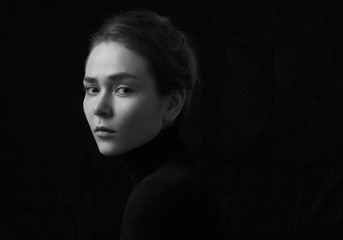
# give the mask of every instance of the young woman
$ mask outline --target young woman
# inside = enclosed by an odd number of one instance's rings
[[[160,239],[219,239],[223,237],[221,219],[217,208],[200,176],[187,160],[187,156],[178,137],[177,123],[185,117],[189,107],[192,93],[198,82],[196,57],[187,35],[172,25],[168,19],[149,11],[133,11],[123,13],[107,20],[99,31],[93,37],[89,55],[86,62],[84,82],[84,87],[86,92],[83,106],[86,117],[101,154],[108,156],[117,156],[123,160],[135,185],[127,201],[122,221],[121,239]]]

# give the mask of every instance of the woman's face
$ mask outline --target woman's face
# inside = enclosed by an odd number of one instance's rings
[[[148,63],[143,57],[130,50],[120,43],[114,42],[107,42],[99,44],[93,48],[88,57],[85,69],[84,86],[86,91],[83,106],[86,117],[99,149],[102,154],[109,156],[113,156],[121,154],[143,145],[154,138],[162,128],[164,115],[167,105],[167,99],[158,94],[155,80],[149,70]]]

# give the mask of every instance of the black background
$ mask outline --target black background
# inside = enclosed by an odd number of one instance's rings
[[[343,109],[342,54],[343,33],[342,28],[343,6],[342,1],[274,1],[270,0],[198,1],[135,1],[55,1],[2,3],[1,83],[0,100],[1,104],[0,201],[0,229],[5,239],[114,239],[118,238],[122,209],[132,186],[122,163],[113,161],[99,154],[84,117],[82,107],[83,94],[82,87],[83,67],[88,51],[88,36],[98,29],[101,23],[114,12],[143,8],[153,10],[162,15],[169,16],[174,24],[189,33],[196,45],[205,87],[202,94],[193,105],[188,121],[183,123],[181,134],[212,190],[232,239],[343,239],[343,198],[342,127]]]

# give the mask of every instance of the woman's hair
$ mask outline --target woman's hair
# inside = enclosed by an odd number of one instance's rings
[[[172,24],[168,18],[160,16],[153,12],[145,10],[136,10],[122,13],[106,20],[99,31],[93,34],[91,42],[91,50],[100,43],[105,42],[119,42],[129,49],[137,53],[147,60],[150,64],[152,73],[157,83],[158,92],[163,96],[171,93],[175,90],[179,90],[183,89],[187,92],[185,103],[182,110],[177,119],[179,120],[184,118],[189,109],[192,96],[195,89],[199,84],[198,69],[198,63],[195,51],[187,34],[179,30]]]

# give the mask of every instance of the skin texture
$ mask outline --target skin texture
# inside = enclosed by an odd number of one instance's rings
[[[170,100],[175,98],[175,96],[164,97],[158,94],[155,80],[149,70],[148,62],[141,56],[125,47],[123,44],[115,42],[105,42],[99,44],[93,48],[88,57],[86,64],[85,71],[84,86],[86,91],[83,103],[84,112],[100,152],[104,155],[109,156],[114,156],[122,154],[140,146],[152,140],[160,131],[165,123],[165,120],[173,120],[182,108],[183,101],[181,98],[181,107],[175,111],[170,112]],[[112,130],[114,132],[99,131],[95,133],[96,127],[102,126]]]

